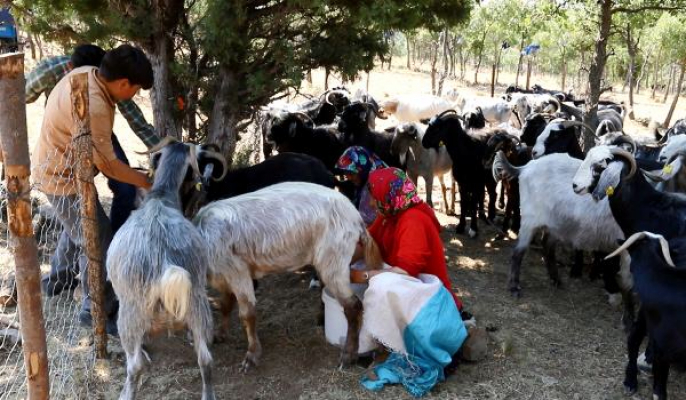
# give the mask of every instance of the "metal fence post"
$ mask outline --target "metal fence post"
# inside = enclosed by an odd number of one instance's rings
[[[33,231],[30,194],[30,168],[24,88],[24,53],[0,54],[0,93],[3,93],[3,99],[0,103],[0,136],[4,157],[8,198],[8,216],[12,247],[14,251],[18,297],[18,302],[25,366],[28,383],[28,400],[41,400],[49,398],[49,383],[47,349],[41,297],[38,251]]]
[[[92,310],[96,355],[98,359],[107,358],[106,314],[104,304],[104,287],[105,281],[102,271],[103,258],[97,223],[97,193],[94,183],[94,174],[95,170],[92,158],[92,137],[90,127],[88,87],[88,73],[79,73],[71,76],[72,115],[77,128],[73,135],[73,146],[76,152],[77,163],[76,170],[76,177],[81,198],[80,218],[85,250],[88,259],[90,295],[92,300]]]

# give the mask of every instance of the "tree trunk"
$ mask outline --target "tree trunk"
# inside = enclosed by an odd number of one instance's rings
[[[482,60],[483,54],[483,49],[480,49],[478,54],[477,63],[474,74],[474,83],[475,85],[478,84],[478,75]]]
[[[105,306],[105,280],[103,264],[104,261],[97,220],[97,193],[94,182],[93,163],[93,147],[90,120],[88,94],[88,76],[86,72],[70,75],[71,86],[72,116],[75,127],[73,145],[76,155],[76,177],[78,191],[81,198],[80,209],[81,229],[85,244],[84,248],[88,261],[88,282],[82,283],[88,285],[92,302],[93,335],[97,359],[107,359],[106,311]]]
[[[309,84],[311,86],[313,85],[312,72],[312,70],[310,69],[308,69],[305,76],[306,80]]]
[[[520,44],[520,49],[518,61],[517,69],[516,73],[515,86],[518,86],[519,75],[520,75],[522,63],[524,55],[523,50],[524,52],[524,49],[525,39],[523,35]]]
[[[653,86],[651,95],[651,99],[655,98],[656,91],[658,84],[658,76],[659,68],[661,65],[661,57],[663,49],[661,45],[658,51],[658,55],[654,63],[654,68],[653,83],[652,81]]]
[[[526,90],[530,90],[530,81],[532,70],[532,65],[533,65],[532,61],[532,57],[528,56],[530,57],[527,57],[527,67],[526,86]]]
[[[27,39],[29,43],[31,54],[32,59],[35,60],[36,60],[36,47],[32,36],[29,32],[27,35]]]
[[[36,34],[36,36],[35,37],[39,53],[39,60],[42,60],[44,56],[44,54],[42,42],[40,35]]]
[[[636,81],[636,95],[640,94],[641,83],[644,79],[646,76],[646,71],[647,67],[650,57],[650,55],[646,55],[643,64],[641,68],[640,74],[637,80]]]
[[[174,115],[173,110],[175,102],[175,96],[172,90],[170,82],[171,74],[170,69],[173,59],[173,49],[171,40],[166,34],[154,35],[152,51],[149,54],[154,73],[154,81],[151,93],[151,100],[153,108],[153,115],[156,134],[161,137],[168,136],[172,136],[182,140],[180,127]]]
[[[444,68],[439,81],[436,95],[441,96],[443,89],[444,83],[449,71],[449,54],[448,56],[449,47],[448,43],[449,37],[449,33],[447,27],[443,33],[443,66]]]
[[[669,79],[667,84],[662,102],[662,103],[666,103],[668,97],[670,93],[670,89],[671,89],[674,78],[675,72],[674,65],[670,64],[670,66]]]
[[[673,100],[666,118],[663,124],[664,127],[669,127],[670,125],[671,119],[675,110],[680,94],[684,79],[686,68],[686,59],[681,61],[681,65],[679,77],[676,90],[674,94]]]
[[[431,82],[432,94],[435,95],[437,90],[436,85],[437,84],[436,80],[436,76],[437,70],[436,66],[438,58],[438,53],[439,41],[433,41],[431,47],[430,53],[431,65]]]
[[[634,94],[635,78],[634,80],[635,70],[636,58],[638,47],[637,49],[638,41],[636,44],[632,34],[631,25],[627,23],[626,39],[627,49],[629,57],[629,66],[628,70],[627,77],[629,88],[629,111],[628,116],[630,120],[635,120],[634,111]]]
[[[561,89],[559,89],[563,92],[566,92],[566,85],[567,69],[566,48],[565,46],[562,46],[562,68],[561,85]]]
[[[595,137],[594,132],[598,125],[597,113],[598,105],[601,93],[601,82],[607,59],[607,44],[610,34],[612,19],[612,0],[599,0],[600,10],[600,19],[598,29],[598,33],[595,43],[595,53],[589,71],[589,81],[590,93],[583,117],[583,122],[592,128],[592,133],[587,130],[582,130],[584,151],[587,151],[595,145]]]
[[[238,107],[239,101],[236,97],[236,78],[234,74],[227,69],[227,67],[222,67],[221,72],[221,82],[216,92],[210,118],[207,137],[207,142],[216,144],[219,146],[229,165],[231,165],[238,138],[237,126],[240,119],[238,115]]]
[[[16,276],[18,310],[22,337],[22,349],[24,356],[24,367],[26,372],[27,398],[31,400],[42,400],[50,398],[49,371],[45,327],[42,309],[42,299],[40,285],[40,266],[38,258],[38,250],[33,230],[30,191],[30,161],[28,143],[26,108],[24,98],[24,55],[20,53],[0,55],[0,91],[6,96],[0,104],[0,148],[4,149],[4,163],[6,178],[9,242],[14,257]]]
[[[388,68],[389,72],[391,70],[392,60],[393,55],[392,54],[392,48],[390,54],[389,52],[388,64]]]
[[[407,33],[405,33],[406,43],[407,55],[406,66],[408,70],[411,70],[411,48],[409,34]]]
[[[466,59],[464,55],[463,46],[461,46],[460,45],[458,54],[460,67],[460,76],[459,80],[463,83],[464,79],[466,71]]]
[[[328,90],[328,83],[330,75],[330,71],[329,67],[325,67],[325,74],[324,85],[324,89],[325,91]],[[382,60],[382,64],[381,68],[383,69],[383,57]]]

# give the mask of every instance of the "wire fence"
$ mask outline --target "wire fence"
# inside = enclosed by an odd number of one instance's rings
[[[70,237],[77,237],[80,229],[79,218],[81,202],[79,195],[68,188],[62,188],[59,196],[46,196],[39,189],[40,185],[34,184],[31,193],[34,231],[38,249],[38,255],[42,276],[48,278],[41,282],[42,297],[49,365],[51,399],[80,399],[93,398],[93,368],[95,357],[92,345],[93,341],[91,328],[80,326],[79,316],[81,311],[82,293],[79,272],[87,263],[83,248],[74,244]],[[20,323],[15,303],[14,257],[10,242],[6,215],[7,199],[3,194],[1,207],[3,217],[0,223],[0,297],[5,304],[0,304],[0,400],[25,398],[27,379],[24,367],[20,336],[18,330]],[[53,170],[56,165],[73,165],[71,160],[62,160],[55,162],[58,152],[52,151],[43,165],[34,166],[34,172],[45,175],[48,170]],[[54,172],[54,178],[47,181],[48,186],[57,186],[66,179],[74,181],[71,167],[65,167]],[[63,219],[78,221],[65,231],[56,215],[58,211]]]

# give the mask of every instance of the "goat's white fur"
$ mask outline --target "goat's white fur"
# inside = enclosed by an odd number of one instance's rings
[[[512,115],[513,106],[504,100],[496,98],[476,97],[471,99],[467,100],[463,110],[463,114],[469,112],[475,112],[477,107],[481,108],[483,115],[487,122],[493,125],[496,125],[509,122]]]
[[[157,284],[153,286],[151,291],[147,294],[148,298],[148,309],[153,310],[156,303],[160,301],[167,312],[171,314],[177,321],[184,321],[188,310],[190,299],[192,286],[190,274],[187,270],[175,265],[168,265],[164,270],[163,274]]]
[[[423,119],[428,119],[442,112],[450,109],[454,109],[454,105],[449,101],[443,98],[428,94],[409,94],[405,95],[401,95],[382,101],[380,105],[386,113],[393,115],[400,122],[410,122],[419,121]]]
[[[433,205],[432,200],[432,196],[434,176],[438,177],[444,199],[446,210],[452,209],[447,203],[445,180],[445,174],[452,171],[452,160],[444,145],[438,149],[427,149],[422,146],[422,140],[426,130],[426,126],[419,123],[407,123],[396,127],[394,141],[399,143],[398,149],[401,163],[405,164],[408,175],[417,185],[419,175],[424,179],[426,187],[426,197],[428,205]],[[413,127],[417,131],[415,139],[408,136]]]

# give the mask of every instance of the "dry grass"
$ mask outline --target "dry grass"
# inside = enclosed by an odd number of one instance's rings
[[[483,226],[480,239],[474,240],[454,234],[455,218],[439,214],[451,278],[460,291],[467,308],[475,314],[479,325],[490,328],[489,356],[482,362],[464,365],[426,397],[433,399],[624,399],[622,381],[626,355],[619,310],[610,307],[599,282],[565,279],[564,289],[550,287],[539,253],[532,251],[526,256],[522,276],[525,296],[519,300],[511,297],[506,290],[509,257],[514,240],[494,241],[495,230]],[[257,293],[259,330],[264,352],[260,367],[246,375],[237,370],[247,346],[244,334],[235,315],[228,342],[213,346],[215,388],[219,399],[357,399],[361,398],[402,399],[412,398],[400,387],[389,387],[377,395],[366,391],[357,383],[364,371],[360,366],[346,371],[337,371],[338,350],[325,342],[323,331],[316,323],[319,293],[308,291],[306,278],[295,273],[264,278]],[[181,334],[170,338],[159,338],[151,346],[152,366],[145,372],[140,399],[178,399],[199,398],[201,385],[199,373],[192,348]],[[430,80],[428,74],[401,70],[389,72],[372,72],[369,91],[378,97],[403,93],[430,92]],[[94,373],[97,380],[88,399],[116,399],[125,377],[125,358],[117,340],[110,344],[112,359],[97,364]],[[118,115],[114,129],[135,166],[145,162],[132,152],[145,149]],[[666,105],[652,103],[647,97],[638,96],[638,117],[660,117],[666,113]],[[37,136],[43,111],[42,100],[28,107],[31,144]],[[686,398],[683,372],[674,372],[670,379],[670,397]],[[648,398],[652,381],[643,375],[640,380],[640,398]],[[462,92],[485,95],[486,87],[461,87]],[[109,202],[109,192],[100,180],[98,185],[105,204]],[[629,123],[628,131],[637,134],[645,132],[641,125]],[[139,102],[150,118],[149,100],[143,97]],[[323,84],[303,88],[307,92],[321,92]],[[684,118],[683,101],[674,118]],[[362,80],[348,86],[364,87],[366,82]],[[322,73],[315,73],[315,82],[322,82]],[[445,87],[461,86],[451,80]],[[57,371],[53,371],[53,379],[60,379]]]

